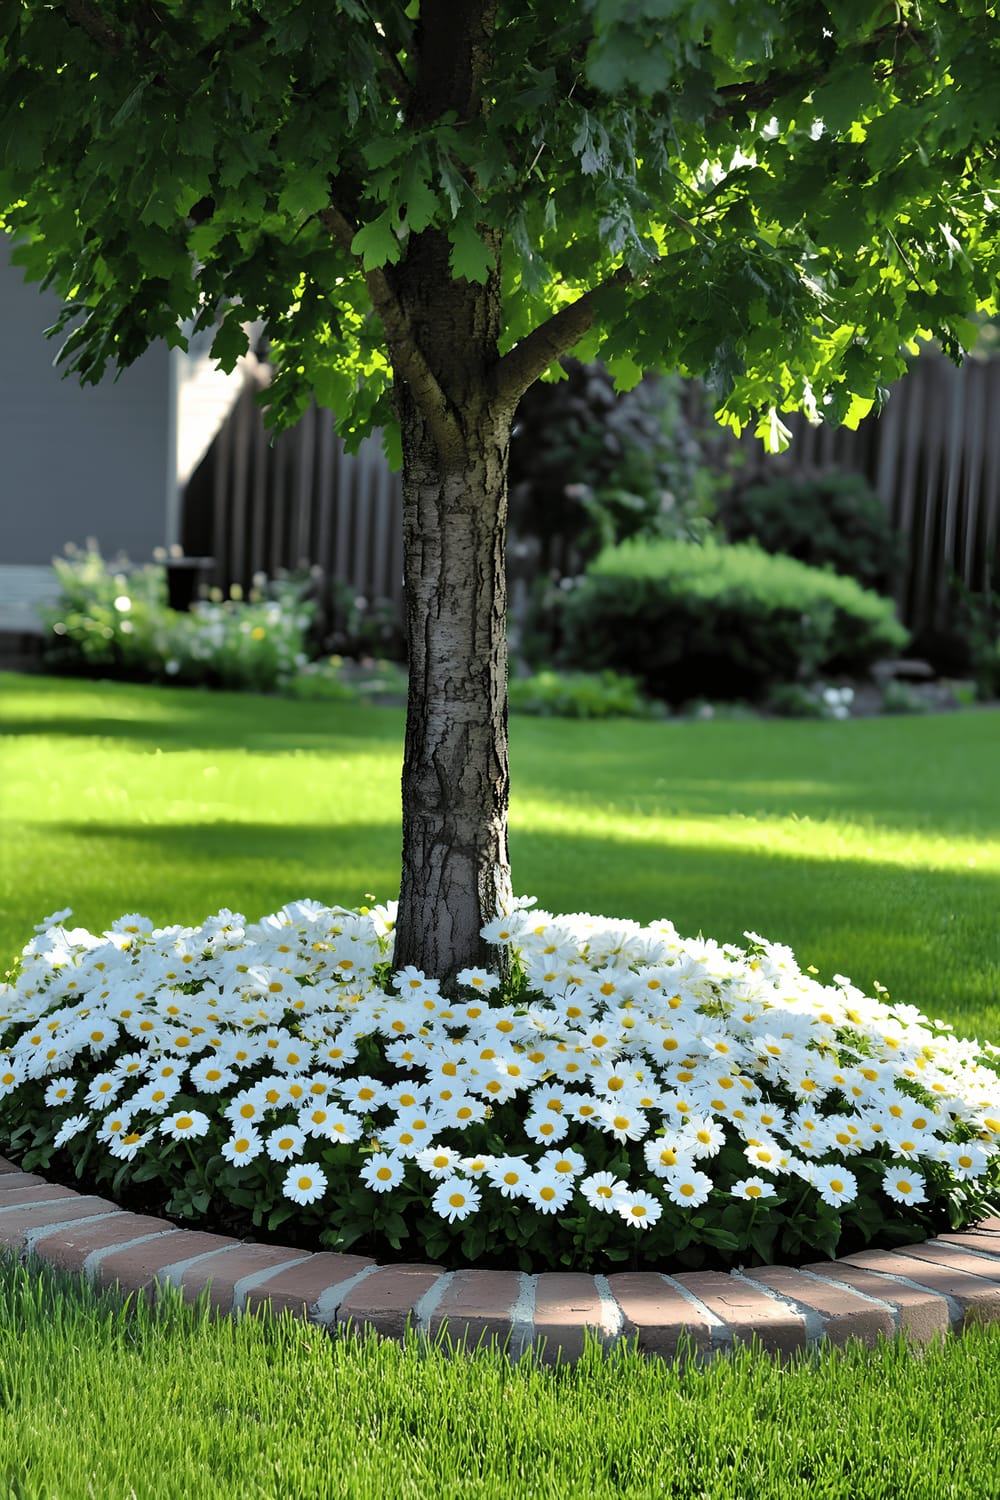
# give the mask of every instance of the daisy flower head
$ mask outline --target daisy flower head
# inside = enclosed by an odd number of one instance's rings
[[[139,1089],[129,1102],[134,1111],[141,1111],[157,1114],[165,1114],[180,1089],[180,1080],[173,1078],[161,1080],[153,1080]]]
[[[436,1000],[440,998],[440,984],[438,980],[429,978],[420,970],[409,964],[393,975],[393,986],[408,999],[432,999]]]
[[[573,1194],[573,1182],[549,1171],[537,1171],[529,1176],[524,1189],[524,1197],[534,1206],[544,1213],[557,1213],[567,1206]]]
[[[893,1201],[909,1204],[918,1204],[926,1202],[925,1181],[921,1175],[895,1166],[890,1168],[884,1173],[882,1185],[884,1191]]]
[[[90,1116],[86,1114],[78,1114],[64,1120],[53,1140],[53,1146],[58,1149],[68,1141],[80,1134],[90,1122]]]
[[[478,1208],[481,1200],[479,1188],[453,1174],[446,1177],[439,1183],[431,1202],[432,1210],[449,1223],[466,1219]]]
[[[942,1144],[936,1154],[938,1158],[946,1162],[953,1176],[960,1180],[970,1180],[982,1175],[988,1164],[991,1155],[982,1145],[971,1142],[960,1143],[947,1142]]]
[[[715,1157],[725,1143],[725,1133],[723,1127],[708,1115],[690,1117],[685,1121],[682,1133],[682,1142],[687,1147],[689,1143],[690,1154],[697,1159]]]
[[[264,1112],[262,1104],[254,1089],[245,1089],[236,1094],[223,1112],[224,1118],[232,1125],[248,1126],[253,1121],[259,1122]]]
[[[210,1124],[208,1116],[198,1110],[181,1110],[164,1119],[159,1126],[160,1133],[175,1139],[199,1138],[207,1134]]]
[[[44,1103],[52,1109],[68,1103],[72,1099],[77,1087],[76,1082],[73,1078],[68,1076],[52,1079],[45,1090]]]
[[[766,1182],[759,1177],[752,1176],[740,1180],[733,1184],[730,1192],[733,1197],[740,1198],[753,1202],[775,1196],[776,1190],[773,1184]]]
[[[298,1205],[311,1204],[323,1196],[328,1184],[328,1179],[320,1167],[314,1163],[299,1162],[289,1169],[282,1183],[282,1194]]]
[[[538,1168],[572,1180],[585,1170],[586,1160],[581,1153],[570,1148],[563,1150],[556,1148],[545,1152],[538,1162]]]
[[[199,1061],[191,1067],[189,1075],[190,1084],[200,1093],[211,1094],[219,1093],[235,1081],[237,1076],[235,1071],[221,1063],[219,1059],[213,1055]]]
[[[531,1177],[531,1170],[524,1158],[512,1156],[496,1157],[491,1165],[487,1167],[487,1176],[504,1198],[513,1198],[523,1196],[527,1185]]]
[[[568,1122],[564,1116],[553,1112],[532,1110],[524,1120],[524,1130],[527,1137],[537,1144],[546,1144],[555,1143],[563,1139],[568,1131]]]
[[[133,1159],[144,1145],[150,1140],[152,1135],[152,1131],[140,1132],[130,1128],[115,1136],[108,1144],[109,1154],[114,1158],[127,1161]]]
[[[277,1162],[287,1161],[301,1155],[305,1145],[305,1132],[297,1126],[285,1125],[272,1130],[266,1138],[265,1143],[267,1153],[270,1159]]]
[[[647,1229],[653,1226],[662,1215],[662,1203],[648,1192],[626,1189],[619,1194],[614,1206],[623,1220],[636,1229]]]
[[[264,1148],[264,1142],[256,1130],[251,1127],[235,1129],[230,1137],[221,1148],[221,1153],[227,1162],[236,1167],[240,1167],[248,1164],[261,1154]]]
[[[714,1185],[712,1179],[706,1174],[692,1167],[679,1166],[669,1171],[664,1180],[664,1190],[671,1201],[682,1207],[692,1208],[702,1205],[708,1198]]]
[[[466,968],[458,973],[457,982],[461,985],[471,988],[479,994],[488,995],[495,991],[499,986],[500,981],[497,976],[482,968]]]
[[[453,1174],[460,1159],[459,1152],[446,1146],[432,1145],[419,1151],[415,1158],[418,1166],[429,1176],[436,1179],[443,1179]]]
[[[122,1087],[122,1080],[110,1072],[97,1075],[92,1081],[85,1095],[85,1102],[92,1108],[103,1110],[109,1108],[120,1092]]]
[[[378,1152],[368,1158],[359,1174],[361,1180],[374,1191],[380,1193],[389,1191],[403,1180],[405,1173],[405,1164],[402,1159],[390,1153]]]
[[[637,1141],[648,1132],[649,1123],[644,1113],[639,1109],[631,1109],[617,1102],[601,1105],[596,1118],[596,1123],[619,1142]]]
[[[670,1170],[680,1167],[687,1168],[693,1164],[694,1158],[688,1143],[684,1141],[682,1134],[674,1132],[648,1140],[644,1143],[643,1151],[647,1167],[658,1177],[665,1177]]]
[[[627,1191],[627,1184],[610,1172],[603,1171],[590,1174],[579,1183],[579,1188],[589,1206],[603,1212],[610,1212],[616,1210],[620,1196]]]
[[[835,1207],[853,1202],[857,1195],[857,1179],[852,1173],[839,1166],[813,1166],[810,1174],[812,1183],[824,1202]]]
[[[121,1135],[127,1133],[130,1123],[130,1115],[115,1111],[109,1111],[102,1121],[96,1132],[97,1139],[103,1143],[108,1144]]]

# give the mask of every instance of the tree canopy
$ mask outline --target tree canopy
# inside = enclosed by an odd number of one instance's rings
[[[604,359],[623,388],[662,366],[708,377],[725,422],[759,421],[762,436],[781,444],[780,410],[800,407],[830,420],[855,422],[901,370],[908,342],[931,333],[955,356],[973,338],[966,314],[995,298],[998,250],[996,81],[1000,47],[995,7],[978,0],[740,0],[415,0],[405,7],[390,0],[1,0],[0,22],[0,213],[21,242],[16,258],[65,297],[61,361],[87,381],[134,359],[153,339],[181,342],[180,319],[223,319],[213,350],[228,368],[245,346],[244,321],[266,320],[279,373],[269,395],[275,421],[292,422],[313,395],[336,411],[349,441],[392,421],[393,365],[417,392],[435,384],[392,274],[428,229],[447,236],[452,276],[477,283],[501,277],[497,391],[515,396],[567,349]]]

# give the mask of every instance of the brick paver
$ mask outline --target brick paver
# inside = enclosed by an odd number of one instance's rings
[[[514,1310],[521,1294],[521,1276],[511,1271],[470,1269],[457,1271],[449,1280],[427,1321],[426,1330],[431,1337],[437,1337],[444,1326],[448,1339],[454,1344],[468,1348],[505,1342],[509,1334]]]
[[[402,1339],[408,1325],[413,1325],[416,1306],[428,1293],[443,1274],[439,1266],[405,1263],[380,1268],[362,1279],[347,1293],[337,1309],[337,1325],[350,1324],[351,1328],[360,1331],[369,1328],[390,1338]]]
[[[608,1277],[609,1287],[623,1315],[622,1336],[634,1341],[643,1353],[674,1357],[680,1349],[688,1348],[693,1352],[706,1353],[712,1346],[712,1325],[704,1311],[684,1296],[659,1274],[651,1272],[619,1272]]]
[[[127,1246],[103,1256],[95,1270],[95,1277],[103,1286],[118,1283],[124,1288],[147,1291],[154,1290],[160,1272],[202,1254],[214,1252],[228,1245],[235,1245],[240,1242],[230,1238],[198,1231],[174,1229],[173,1233],[132,1246]]]
[[[19,1251],[31,1247],[35,1232],[49,1225],[121,1213],[115,1204],[106,1199],[69,1193],[53,1201],[43,1202],[26,1202],[0,1210],[0,1246]],[[42,1190],[29,1189],[33,1192]]]
[[[293,1266],[307,1258],[309,1253],[285,1247],[237,1242],[199,1259],[168,1278],[180,1286],[184,1300],[193,1304],[203,1292],[207,1294],[208,1305],[215,1311],[228,1313],[242,1309],[243,1297],[237,1290],[240,1282],[267,1272],[276,1272],[279,1268]],[[167,1279],[166,1270],[160,1279]]]
[[[730,1275],[718,1272],[617,1272],[607,1277],[549,1271],[532,1277],[512,1271],[468,1269],[450,1272],[429,1264],[379,1265],[365,1257],[257,1244],[179,1227],[154,1216],[129,1214],[109,1200],[46,1182],[0,1158],[0,1246],[36,1256],[54,1266],[152,1295],[167,1280],[177,1283],[188,1301],[208,1290],[209,1304],[219,1313],[291,1312],[332,1328],[369,1329],[398,1340],[409,1326],[436,1338],[443,1330],[455,1345],[499,1344],[515,1356],[532,1344],[546,1362],[579,1358],[589,1328],[607,1345],[627,1339],[645,1353],[672,1358],[685,1348],[702,1355],[753,1340],[780,1358],[825,1339],[839,1345],[856,1338],[869,1345],[898,1330],[920,1345],[971,1322],[1000,1321],[1000,1218],[988,1219],[969,1229],[891,1251],[866,1251],[797,1268],[769,1266]]]
[[[92,1274],[104,1255],[120,1248],[133,1241],[157,1236],[165,1238],[178,1232],[167,1221],[153,1217],[121,1212],[108,1217],[79,1223],[62,1229],[51,1226],[37,1233],[33,1241],[33,1250],[54,1266],[65,1271]]]
[[[1000,1321],[1000,1286],[978,1275],[922,1258],[897,1252],[865,1251],[845,1257],[847,1263],[863,1267],[889,1277],[906,1278],[947,1298],[954,1309],[951,1319],[953,1325],[961,1327],[969,1322]]]
[[[886,1303],[894,1311],[897,1328],[914,1344],[923,1345],[947,1333],[950,1326],[949,1306],[945,1297],[937,1293],[879,1276],[868,1270],[841,1260],[806,1264],[801,1270],[845,1285],[867,1296]]]
[[[318,1322],[334,1322],[341,1301],[356,1278],[377,1265],[374,1261],[365,1257],[329,1252],[315,1252],[296,1265],[277,1274],[247,1292],[245,1306],[247,1311],[269,1311],[275,1314],[289,1312],[307,1317]]]
[[[700,1271],[677,1274],[673,1279],[700,1300],[727,1325],[728,1337],[734,1341],[745,1342],[756,1340],[767,1352],[777,1355],[788,1355],[807,1346],[805,1317],[790,1306],[768,1296],[762,1289],[720,1272]]]
[[[816,1280],[793,1268],[780,1266],[749,1269],[745,1274],[747,1280],[759,1283],[806,1309],[820,1320],[813,1337],[823,1337],[839,1347],[854,1339],[874,1348],[880,1336],[891,1338],[895,1330],[895,1320],[891,1309],[866,1300],[853,1291]]]
[[[582,1354],[585,1342],[584,1330],[588,1328],[599,1337],[620,1334],[621,1318],[616,1318],[614,1324],[609,1324],[609,1307],[598,1291],[592,1276],[573,1272],[544,1272],[535,1277],[534,1328],[543,1361],[549,1362],[559,1356],[565,1360],[576,1359]]]

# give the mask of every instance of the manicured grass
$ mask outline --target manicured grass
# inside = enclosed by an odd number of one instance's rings
[[[737,941],[746,927],[788,944],[824,977],[844,972],[867,989],[877,979],[892,994],[981,1037],[1000,1038],[1000,713],[828,723],[765,721],[682,724],[513,719],[511,844],[516,886],[553,910],[585,910],[645,919],[668,915],[683,932]],[[200,920],[223,904],[256,916],[302,894],[346,904],[396,893],[399,877],[399,783],[403,722],[400,711],[7,675],[0,679],[0,714],[6,734],[0,765],[4,855],[0,879],[0,959],[10,959],[49,910],[72,905],[77,922],[99,929],[126,910],[140,910],[160,922]]]
[[[292,1320],[214,1320],[170,1297],[153,1313],[109,1295],[97,1298],[66,1279],[13,1265],[0,1260],[0,1477],[10,1498],[212,1500],[251,1496],[258,1500],[431,1500],[462,1495],[490,1500],[582,1500],[608,1495],[666,1500],[900,1500],[963,1500],[992,1493],[1000,1396],[1000,1327],[971,1328],[959,1346],[937,1344],[918,1358],[898,1343],[779,1366],[750,1350],[686,1371],[624,1351],[605,1357],[593,1348],[576,1369],[509,1364],[497,1353],[454,1359],[439,1348],[337,1338]]]

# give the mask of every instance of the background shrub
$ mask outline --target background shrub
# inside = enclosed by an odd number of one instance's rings
[[[316,677],[336,678],[332,665],[311,666],[308,640],[316,606],[302,598],[302,587],[294,580],[260,581],[246,600],[238,590],[228,599],[218,591],[183,613],[168,607],[166,569],[160,562],[134,568],[124,558],[108,565],[93,542],[83,550],[71,549],[66,557],[53,560],[61,597],[43,615],[50,632],[45,645],[45,662],[52,669],[62,673],[266,692],[283,689],[308,670],[314,695],[324,695]]]
[[[534,715],[590,719],[614,717],[649,717],[663,711],[661,705],[651,704],[642,697],[637,679],[608,670],[599,673],[565,672],[548,669],[528,676],[511,678],[509,684],[509,706],[511,711]]]
[[[511,532],[519,539],[534,538],[541,547],[543,567],[549,567],[569,545],[582,563],[603,547],[635,535],[682,536],[697,530],[708,499],[700,445],[681,411],[679,378],[647,378],[628,393],[616,394],[613,379],[603,365],[563,359],[564,380],[535,384],[521,400],[513,429],[510,454]]]
[[[602,552],[576,587],[565,593],[560,610],[565,664],[593,670],[607,667],[637,676],[649,694],[675,704],[697,697],[761,699],[773,685],[833,673],[862,674],[878,657],[899,652],[909,639],[891,604],[853,581],[747,544],[726,546],[707,539],[701,546],[670,541],[629,543]]]
[[[902,559],[902,539],[888,518],[882,501],[861,474],[854,473],[830,473],[811,476],[789,476],[734,489],[718,497],[717,516],[731,542],[754,540],[767,552],[784,554],[815,567],[830,566],[836,573],[857,579],[864,587],[887,593]]]

